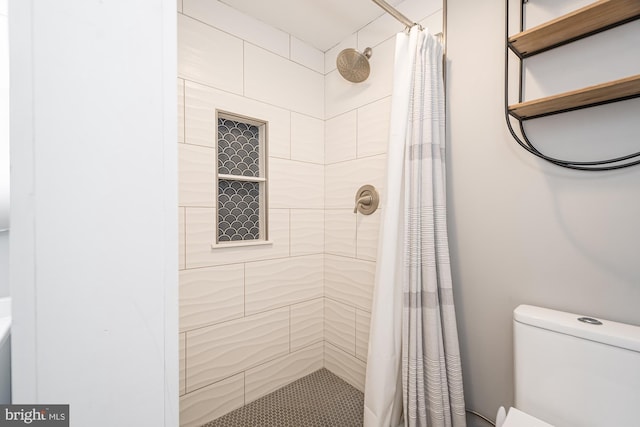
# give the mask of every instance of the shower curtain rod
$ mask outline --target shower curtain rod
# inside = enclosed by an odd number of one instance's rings
[[[389,14],[409,28],[417,24],[408,18],[384,0],[371,0],[375,3]]]

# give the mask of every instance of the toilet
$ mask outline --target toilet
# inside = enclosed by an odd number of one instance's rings
[[[501,407],[496,418],[496,427],[627,427],[640,426],[640,327],[522,304],[514,310],[515,407],[507,412]]]

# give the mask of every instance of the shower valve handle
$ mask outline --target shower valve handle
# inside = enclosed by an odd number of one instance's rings
[[[374,186],[368,185],[364,185],[357,190],[355,197],[355,201],[354,214],[358,212],[362,213],[364,215],[369,215],[373,213],[377,209],[379,202],[379,196],[377,191]]]

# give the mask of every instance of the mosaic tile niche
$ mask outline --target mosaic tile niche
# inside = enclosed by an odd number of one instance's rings
[[[237,119],[219,115],[217,125],[218,187],[218,243],[262,240],[265,236],[263,205],[265,182],[262,155],[263,155],[264,125],[260,126]]]

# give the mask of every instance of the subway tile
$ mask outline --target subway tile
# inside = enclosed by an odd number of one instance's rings
[[[355,337],[356,325],[356,319],[355,308],[351,306],[326,298],[325,299],[324,309],[325,323],[325,330],[324,332],[325,340],[354,356],[356,353],[356,341]]]
[[[273,391],[322,368],[323,366],[323,343],[320,342],[313,345],[259,366],[246,371],[246,393],[245,398],[247,403],[257,399]]]
[[[291,159],[294,160],[309,162],[313,163],[324,164],[325,133],[324,128],[325,124],[323,120],[300,114],[294,112],[291,115]]]
[[[389,127],[391,108],[391,98],[387,97],[380,100],[362,107],[358,109],[357,140],[357,154],[358,158],[387,153],[387,149],[389,133]]]
[[[322,209],[324,206],[324,166],[320,165],[283,159],[270,158],[269,165],[269,206],[273,208],[304,208]]]
[[[196,83],[187,81],[185,85],[185,143],[212,147],[216,146],[217,127],[215,117],[216,110],[221,110],[246,116],[268,122],[268,152],[270,156],[289,158],[290,150],[291,115],[289,111],[237,95],[207,87]]]
[[[346,353],[340,349],[325,341],[325,368],[338,376],[359,390],[364,392],[364,388],[366,372],[366,364],[362,361]]]
[[[356,309],[356,357],[366,362],[368,355],[368,347],[370,327],[371,313],[367,311]]]
[[[184,79],[177,79],[177,90],[178,128],[178,143],[185,143],[185,133],[184,98]]]
[[[223,31],[245,40],[284,57],[289,57],[289,35],[285,32],[277,29],[267,24],[223,3],[218,1],[202,0],[184,0],[184,13],[190,16],[206,23]]]
[[[338,44],[325,52],[325,66],[324,70],[325,74],[337,69],[336,62],[338,56],[341,51],[347,48],[357,48],[357,37],[356,33],[353,33]]]
[[[324,74],[324,53],[318,49],[300,40],[295,37],[291,36],[291,42],[290,40],[291,50],[290,56],[291,60],[305,66],[319,73]]]
[[[324,119],[324,79],[323,75],[251,44],[245,44],[245,96],[315,117],[319,119]]]
[[[290,341],[291,351],[295,351],[309,345],[324,340],[324,298],[319,298],[314,300],[292,305],[290,314],[291,318]]]
[[[180,333],[179,336],[179,395],[181,396],[186,393],[185,379],[186,365],[186,333]]]
[[[347,209],[331,210],[325,210],[325,253],[352,257],[356,257],[356,226],[358,218],[361,214],[354,214],[352,208]]]
[[[335,69],[325,76],[325,90],[326,118],[328,119],[391,95],[393,83],[393,71],[395,42],[392,38],[373,49],[373,54],[370,60],[371,72],[367,80],[362,83],[356,84],[346,81]]]
[[[291,209],[290,214],[291,227],[290,234],[291,255],[294,256],[324,253],[324,210],[318,209]]]
[[[289,256],[289,210],[275,209],[269,209],[269,240],[271,244],[251,246],[229,247],[217,247],[213,250],[211,246],[215,241],[216,236],[215,225],[215,218],[216,212],[214,208],[186,208],[186,268],[192,268],[205,267],[252,261],[285,257]]]
[[[354,110],[335,117],[326,121],[325,132],[325,163],[328,164],[355,159],[356,157],[357,118],[356,110]]]
[[[228,378],[185,395],[180,398],[180,427],[198,427],[244,405],[244,372]]]
[[[179,245],[178,243],[179,251],[179,270],[182,270],[186,268],[186,264],[185,255],[186,251],[185,246],[186,246],[185,239],[185,208],[179,206],[178,211],[178,226],[179,228],[178,233]]]
[[[215,150],[211,148],[198,146],[187,144],[179,144],[178,150],[179,160],[179,172],[178,176],[179,180],[179,206],[202,207],[216,207],[215,194],[216,172],[217,164]]]
[[[245,264],[245,309],[247,315],[320,297],[323,295],[323,255],[312,255],[311,256],[297,257],[266,261],[253,262]]]
[[[289,353],[289,307],[255,315],[187,332],[187,342],[186,387],[188,393],[207,385]]]
[[[379,209],[370,215],[358,215],[357,222],[357,238],[356,257],[360,259],[375,261],[377,260],[377,255],[381,209]]]
[[[210,85],[228,91],[236,93],[242,93],[243,87],[243,42],[239,39],[179,13],[178,18],[178,76],[183,78]]]
[[[364,310],[371,310],[372,299],[375,276],[375,264],[374,262],[336,256],[330,255],[325,255],[325,296],[332,299],[348,304],[353,305]]]
[[[380,198],[381,205],[384,204],[384,187],[386,175],[386,155],[378,155],[370,157],[328,165],[325,170],[325,205],[326,209],[348,208],[353,209],[355,195],[358,189],[363,185],[368,184],[372,185],[378,190]]]
[[[186,270],[179,272],[180,322],[180,330],[185,331],[244,316],[244,264],[234,264],[226,266],[214,267]]]

